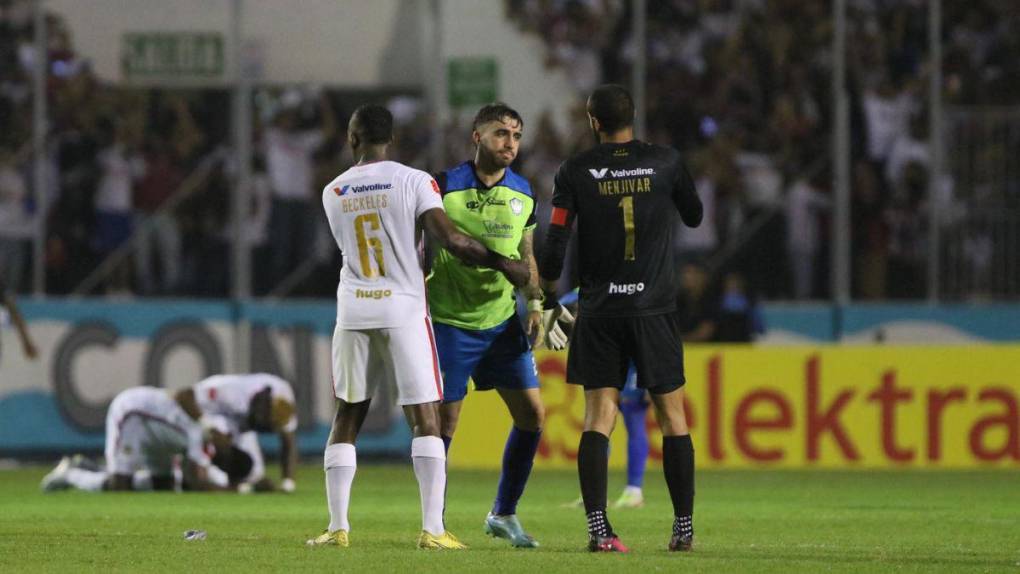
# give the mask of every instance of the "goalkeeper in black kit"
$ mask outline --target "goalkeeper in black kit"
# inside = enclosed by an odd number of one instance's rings
[[[692,228],[700,224],[704,209],[678,151],[633,139],[634,102],[627,90],[615,84],[598,87],[586,102],[590,124],[599,144],[563,163],[556,174],[550,226],[539,267],[546,304],[545,320],[548,332],[559,329],[557,323],[561,310],[556,302],[555,281],[559,278],[573,222],[577,224],[580,291],[579,313],[569,342],[567,382],[585,387],[585,422],[578,452],[578,468],[589,533],[589,550],[596,552],[628,552],[606,517],[608,448],[629,363],[635,364],[638,386],[649,391],[662,432],[663,468],[675,515],[669,547],[671,551],[690,551],[693,541],[694,453],[683,408],[685,378],[680,330],[674,313],[677,290],[672,249],[676,217]]]

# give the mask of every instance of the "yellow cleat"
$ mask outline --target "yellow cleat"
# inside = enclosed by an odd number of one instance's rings
[[[423,530],[418,541],[418,548],[422,549],[443,550],[460,550],[469,548],[465,544],[461,543],[449,530],[438,536],[432,534],[427,531]]]
[[[327,530],[317,537],[306,541],[306,545],[310,547],[328,546],[349,547],[348,531],[344,530],[338,530],[331,532]]]

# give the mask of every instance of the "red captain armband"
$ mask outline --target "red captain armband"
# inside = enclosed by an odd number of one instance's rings
[[[566,209],[559,207],[553,207],[551,214],[550,224],[566,227],[569,218],[570,212]]]

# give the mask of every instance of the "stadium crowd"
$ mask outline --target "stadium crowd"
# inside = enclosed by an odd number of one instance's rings
[[[689,156],[707,212],[703,227],[680,234],[680,250],[708,257],[713,264],[742,269],[767,297],[809,298],[827,296],[831,171],[828,165],[832,128],[832,3],[818,0],[672,0],[648,3],[647,139],[678,148]],[[923,296],[929,156],[927,125],[927,2],[912,0],[849,0],[847,58],[852,134],[852,219],[854,296],[867,299]],[[629,83],[634,51],[629,3],[622,0],[505,0],[506,13],[520,28],[545,40],[547,63],[566,70],[580,96],[602,81]],[[1020,20],[1010,1],[984,0],[964,3],[944,3],[943,53],[944,97],[946,105],[1014,105],[1020,102]],[[742,247],[733,256],[711,258],[730,243]]]
[[[235,170],[230,153],[230,94],[221,90],[145,90],[111,86],[97,77],[58,14],[48,14],[48,110],[46,204],[34,202],[31,143],[32,71],[40,59],[33,46],[32,3],[25,0],[1,0],[0,5],[0,213],[0,266],[13,290],[29,290],[32,220],[37,209],[46,209],[45,267],[49,293],[70,293],[111,254],[128,251],[92,294],[222,296],[229,293],[229,198]],[[647,140],[676,147],[688,155],[707,214],[703,226],[677,235],[683,257],[706,263],[720,281],[730,269],[741,272],[762,298],[820,298],[828,295],[831,109],[831,13],[822,0],[668,0],[648,3]],[[852,219],[854,294],[862,298],[915,297],[924,294],[928,183],[926,3],[915,0],[851,0],[847,59],[852,131]],[[297,273],[304,280],[283,291],[293,295],[331,295],[339,265],[317,206],[318,189],[343,169],[341,127],[353,106],[336,94],[293,89],[257,94],[256,156],[251,208],[245,234],[254,253],[254,293],[266,294]],[[507,18],[546,41],[546,64],[566,70],[579,98],[602,81],[628,82],[634,52],[628,2],[621,0],[505,0]],[[944,5],[944,96],[949,105],[999,105],[1020,103],[1020,18],[1007,0],[984,0]],[[554,170],[563,159],[592,143],[579,104],[569,133],[561,133],[548,113],[525,121],[534,137],[516,164],[539,195],[537,246],[541,244]],[[391,99],[397,127],[396,161],[426,167],[430,137],[425,107],[415,97]],[[461,124],[448,126],[446,157],[462,157],[470,143]],[[135,234],[130,251],[122,247]]]

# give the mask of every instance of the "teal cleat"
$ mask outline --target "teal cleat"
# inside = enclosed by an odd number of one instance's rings
[[[539,547],[539,543],[532,537],[524,531],[516,515],[509,515],[503,516],[495,515],[490,512],[486,518],[484,528],[485,533],[493,537],[508,539],[513,547],[522,548],[535,548]]]

